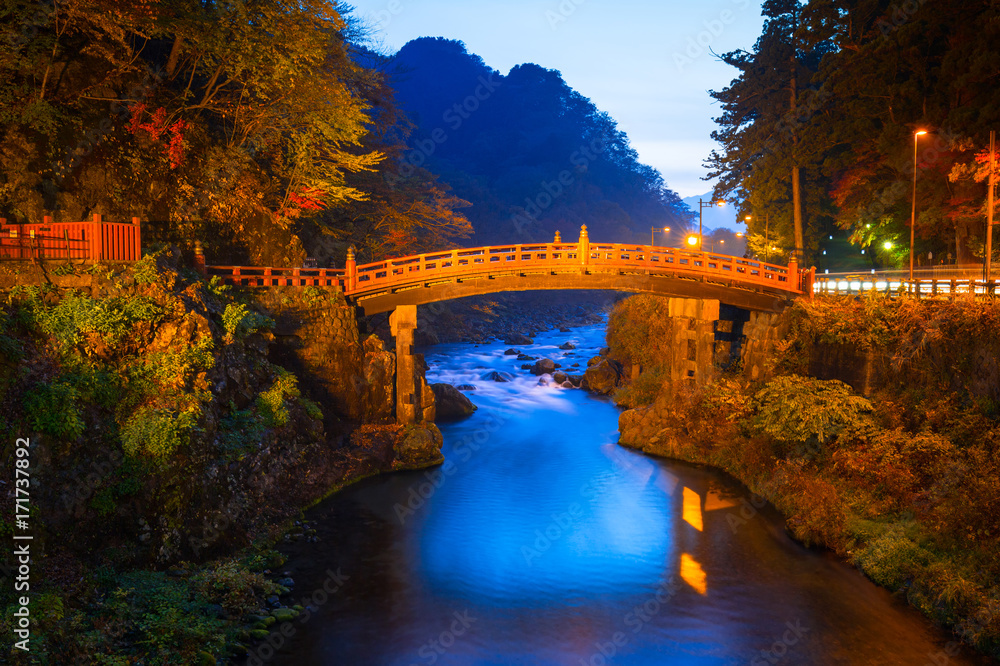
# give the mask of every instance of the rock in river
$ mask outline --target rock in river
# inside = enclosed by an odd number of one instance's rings
[[[508,373],[497,371],[491,371],[481,376],[482,380],[492,381],[501,383],[506,382],[510,382],[514,377]]]
[[[601,362],[588,368],[584,376],[585,387],[593,393],[604,394],[610,394],[621,384],[623,371],[621,364],[610,359],[602,359]]]
[[[518,334],[514,334],[505,339],[504,342],[505,345],[529,345],[534,343],[533,339],[524,335]]]
[[[557,365],[550,359],[543,358],[537,361],[531,368],[531,373],[535,375],[540,375],[553,372]]]
[[[458,388],[446,383],[437,383],[429,385],[435,395],[436,414],[436,421],[440,422],[458,420],[469,416],[478,409]]]

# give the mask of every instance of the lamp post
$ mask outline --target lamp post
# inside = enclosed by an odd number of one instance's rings
[[[654,234],[659,229],[655,227],[651,227],[651,246],[655,246]],[[665,233],[669,233],[672,229],[669,227],[665,227],[661,230]]]
[[[991,272],[992,264],[992,237],[995,179],[995,131],[990,132],[989,162],[990,168],[988,184],[987,211],[987,237],[984,268],[985,267],[984,279],[987,284],[987,289],[990,289],[989,284],[992,278]]]
[[[702,245],[701,241],[702,237],[702,215],[704,207],[711,207],[717,205],[721,207],[725,205],[725,201],[721,199],[717,201],[710,201],[706,202],[699,199],[699,222],[698,245],[699,251],[702,251]]]
[[[912,199],[911,218],[911,227],[909,257],[909,282],[912,290],[913,276],[913,269],[915,229],[916,191],[917,169],[917,144],[920,136],[927,134],[927,130],[917,130],[914,134],[914,159]]]

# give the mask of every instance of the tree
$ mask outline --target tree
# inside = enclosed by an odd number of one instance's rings
[[[706,179],[719,178],[714,196],[736,198],[742,215],[751,215],[750,234],[763,236],[765,217],[770,219],[769,237],[792,250],[802,262],[806,245],[804,229],[809,219],[816,228],[828,213],[823,187],[817,184],[816,151],[802,139],[823,103],[826,93],[810,83],[822,56],[830,47],[826,40],[816,39],[805,22],[803,8],[799,0],[769,0],[762,5],[765,22],[763,32],[752,51],[739,50],[719,56],[722,60],[740,72],[727,89],[709,93],[722,104],[723,114],[715,121],[722,127],[711,135],[721,145],[721,151],[712,151],[707,163],[712,170]],[[815,233],[810,244],[815,250]],[[803,169],[808,173],[804,180]]]

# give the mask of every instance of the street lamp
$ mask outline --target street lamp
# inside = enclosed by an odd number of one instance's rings
[[[700,246],[701,242],[701,236],[692,234],[686,237],[686,242],[690,247]]]
[[[917,130],[914,134],[913,188],[912,192],[911,227],[909,257],[909,280],[912,289],[913,277],[913,260],[914,256],[915,226],[916,194],[917,166],[917,145],[919,137],[927,134],[927,130]]]
[[[655,246],[654,234],[659,228],[651,227],[651,246]],[[669,227],[665,227],[661,230],[665,233],[669,233],[672,229]]]
[[[721,207],[725,205],[725,200],[710,201],[706,202],[699,199],[699,221],[698,248],[700,252],[702,248],[700,240],[702,236],[702,215],[704,207],[711,207],[717,205]]]

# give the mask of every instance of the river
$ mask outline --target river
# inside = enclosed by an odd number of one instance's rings
[[[582,391],[541,385],[501,345],[451,344],[427,348],[428,380],[477,386],[467,393],[480,409],[465,421],[443,425],[445,465],[432,470],[395,474],[367,480],[336,495],[307,514],[316,523],[321,542],[287,547],[296,600],[307,595],[321,602],[268,662],[298,666],[373,665],[381,666],[538,664],[572,666],[691,664],[959,664],[994,663],[968,654],[944,657],[948,636],[900,601],[827,553],[805,549],[785,535],[781,516],[728,477],[714,471],[636,453],[616,445],[618,410],[611,401]],[[540,334],[524,352],[582,368],[604,343],[604,327]],[[513,380],[502,383],[481,379],[490,371],[508,372]],[[578,348],[567,352],[557,346],[569,340]]]

